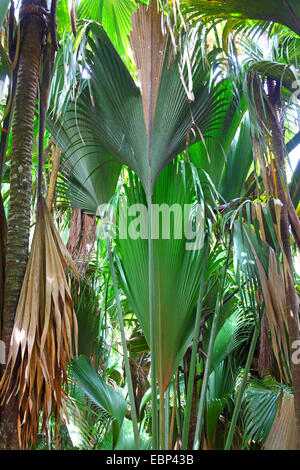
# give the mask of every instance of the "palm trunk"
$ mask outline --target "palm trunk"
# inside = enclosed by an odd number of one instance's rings
[[[89,215],[82,212],[81,209],[73,208],[72,211],[70,233],[67,244],[67,248],[73,259],[77,268],[81,278],[84,278],[93,252],[96,238],[96,216]]]
[[[282,181],[286,181],[286,176],[285,169],[286,159],[284,141],[284,125],[282,117],[282,112],[279,83],[275,83],[268,79],[268,90],[272,109],[269,113],[269,122],[272,135],[272,150],[275,156],[277,169],[276,174],[276,178],[278,197],[282,203],[281,218],[281,237],[283,250],[291,273],[286,275],[286,302],[290,351],[290,355],[292,358],[293,347],[300,339],[298,301],[293,272],[293,264],[291,246],[288,206],[288,196],[283,186]],[[300,364],[296,364],[291,361],[291,370],[296,421],[297,437],[297,447],[300,451]]]
[[[4,300],[2,333],[2,337],[8,351],[13,327],[15,314],[26,266],[28,254],[31,208],[31,181],[32,147],[35,109],[39,76],[43,24],[43,20],[38,14],[29,14],[28,8],[22,22],[22,40],[16,92],[13,129],[12,134],[11,168],[10,183],[10,205],[8,221],[8,230],[6,264]],[[8,405],[4,405],[1,409],[0,438],[0,449],[18,449],[17,422],[17,401],[14,396]],[[45,6],[43,0],[22,0],[20,18],[29,5]]]
[[[196,372],[196,368],[195,367],[194,376],[194,381],[192,393],[191,407],[190,418],[189,427],[188,440],[187,449],[191,450],[192,448],[193,450],[193,445],[197,423],[197,405],[198,401],[197,386]]]
[[[5,273],[6,248],[7,232],[7,226],[6,217],[1,194],[1,187],[0,190],[0,335],[1,337],[2,323],[2,317],[4,297]]]

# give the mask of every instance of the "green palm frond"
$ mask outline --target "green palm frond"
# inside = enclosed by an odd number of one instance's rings
[[[277,81],[291,93],[295,93],[295,83],[299,77],[297,70],[292,65],[273,62],[271,61],[265,60],[263,61],[255,61],[248,69],[250,73],[254,71],[262,75],[263,76],[267,76]]]
[[[121,135],[112,129],[113,135],[113,145],[107,144],[108,150],[103,146],[103,140],[109,140],[111,135],[107,131],[106,122],[100,110],[93,107],[87,90],[79,98],[76,105],[70,104],[62,119],[56,121],[48,117],[47,125],[63,155],[63,163],[62,172],[65,177],[65,192],[73,207],[77,207],[90,214],[98,214],[98,208],[112,197],[120,174],[121,166],[116,159],[112,157],[113,146],[117,146],[122,139]],[[99,174],[101,174],[101,184],[99,184]]]
[[[84,356],[80,356],[76,359],[73,358],[71,368],[73,377],[76,381],[76,384],[89,399],[97,409],[99,409],[113,421],[113,438],[115,444],[118,438],[127,409],[127,405],[123,397],[110,386],[104,382],[100,375],[96,372],[88,358]]]
[[[250,136],[251,126],[242,91],[239,101],[235,96],[232,88],[231,96],[226,105],[219,128],[214,131],[204,142],[200,142],[190,147],[188,151],[191,160],[199,170],[199,177],[203,183],[205,179],[203,171],[209,176],[217,192],[224,201],[228,202],[245,194],[247,186],[246,182],[253,160],[253,156]]]
[[[278,412],[282,395],[282,393],[292,394],[289,388],[278,383],[272,379],[268,379],[260,380],[253,378],[245,392],[244,399],[244,418],[245,422],[244,435],[244,442],[246,443],[249,439],[264,444],[269,434]]]
[[[121,55],[128,51],[129,45],[128,36],[131,29],[131,23],[130,18],[133,12],[136,11],[137,6],[135,0],[81,0],[78,9],[78,15],[81,19],[92,20],[101,24]]]
[[[101,329],[101,323],[99,301],[97,294],[92,288],[91,284],[87,281],[81,280],[80,291],[77,286],[72,285],[71,293],[78,324],[78,354],[90,357],[96,355],[100,346],[100,340],[99,336]]]
[[[125,418],[121,429],[117,444],[116,445],[115,450],[127,451],[132,450],[136,450],[133,435],[132,426],[132,422]],[[149,437],[144,433],[140,433],[140,450],[150,450],[151,446],[151,441]]]
[[[278,45],[276,48],[280,61],[293,64],[298,70],[300,66],[300,40],[299,36],[292,36],[289,31],[284,30],[278,34]]]
[[[247,315],[243,310],[239,311],[238,310],[229,316],[220,329],[216,337],[214,347],[212,363],[214,368],[218,367],[218,365],[236,349],[249,339],[252,333],[253,321],[250,314]]]
[[[6,14],[7,11],[10,3],[10,0],[4,0],[1,2],[0,9],[0,29],[1,31],[2,27]]]
[[[225,19],[246,20],[250,19],[259,20],[270,21],[287,26],[298,34],[300,34],[300,7],[297,0],[288,0],[288,2],[281,0],[266,0],[262,2],[259,0],[253,0],[249,2],[246,0],[185,0],[181,3],[184,9],[186,7],[188,13],[194,17],[203,14],[212,17],[217,17]]]
[[[191,59],[195,100],[189,104],[181,79],[178,72],[179,56],[174,57],[170,44],[166,47],[157,93],[155,112],[152,119],[152,135],[150,148],[144,118],[143,101],[141,93],[102,27],[92,23],[90,27],[93,37],[88,37],[89,51],[86,58],[88,69],[91,79],[91,87],[94,99],[108,120],[114,124],[123,134],[123,143],[116,158],[130,167],[140,177],[145,189],[148,183],[148,173],[151,169],[152,188],[160,172],[172,158],[186,148],[188,135],[194,130],[196,142],[207,136],[218,125],[226,97],[224,89],[221,84],[209,86],[209,71],[205,62],[201,56],[201,48],[195,46]],[[188,66],[186,62],[182,66],[184,79],[188,82]],[[149,171],[149,161],[151,161],[151,168]]]
[[[220,189],[220,192],[226,201],[228,201],[245,196],[247,189],[247,180],[249,176],[249,173],[253,164],[253,154],[251,140],[251,126],[248,114],[245,114],[244,118],[243,118],[237,133],[232,141],[229,151],[227,155],[227,160],[223,171]]]
[[[112,426],[112,420],[110,416],[102,410],[96,408],[87,401],[85,395],[75,383],[68,392],[68,398],[65,404],[66,426],[73,445],[76,449],[85,450],[93,450],[102,448],[103,444],[111,435],[109,432]]]
[[[212,371],[209,377],[207,394],[206,401],[207,399],[206,410],[206,427],[208,442],[212,447],[216,436],[216,427],[221,414],[232,398],[240,369],[231,362],[231,356],[229,355],[227,359],[219,363],[217,367]]]

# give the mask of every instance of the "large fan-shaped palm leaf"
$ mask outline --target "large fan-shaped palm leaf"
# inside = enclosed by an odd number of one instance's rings
[[[160,176],[155,187],[153,195],[153,204],[160,206],[164,204],[170,207],[177,204],[180,211],[174,212],[174,219],[170,217],[171,226],[170,239],[164,239],[161,231],[158,239],[153,240],[154,244],[155,320],[156,329],[155,333],[158,364],[158,374],[161,390],[165,391],[167,387],[171,376],[181,360],[191,337],[195,318],[193,309],[196,303],[200,281],[203,256],[203,250],[186,250],[186,244],[188,240],[184,237],[176,239],[176,233],[183,230],[184,205],[192,205],[195,194],[191,171],[188,167],[175,163],[170,163]],[[148,246],[147,239],[141,237],[137,239],[129,238],[118,238],[116,242],[120,260],[121,278],[122,286],[138,318],[149,345],[150,343],[148,273]],[[137,180],[126,192],[128,208],[134,204],[144,204],[146,200],[145,194]],[[128,224],[128,230],[135,217],[129,217]]]
[[[189,104],[178,70],[178,58],[174,58],[172,50],[160,33],[159,39],[164,41],[164,49],[155,47],[149,42],[153,57],[164,57],[157,77],[150,80],[149,89],[156,88],[155,96],[150,96],[143,78],[141,79],[142,93],[126,68],[103,28],[93,23],[90,28],[92,34],[88,38],[88,49],[86,59],[86,64],[90,78],[87,80],[88,86],[74,104],[70,104],[67,110],[56,124],[49,122],[49,127],[62,150],[70,160],[75,178],[77,172],[81,174],[86,163],[86,156],[92,161],[91,153],[95,154],[93,168],[89,168],[90,174],[97,165],[97,155],[100,166],[104,161],[103,172],[107,167],[107,175],[112,173],[116,175],[118,166],[115,162],[115,172],[110,171],[113,161],[128,165],[140,178],[146,191],[152,191],[156,180],[160,172],[172,158],[185,148],[189,133],[194,129],[196,133],[196,140],[200,140],[211,132],[217,126],[226,98],[224,86],[209,88],[208,69],[201,57],[199,48],[195,49],[193,57],[194,89],[195,101]],[[146,119],[150,112],[146,105],[151,102],[152,119]],[[150,63],[142,63],[141,69],[146,70]],[[182,67],[187,80],[187,67]],[[138,32],[132,42],[136,44]],[[151,137],[147,135],[151,128]],[[150,20],[146,17],[145,22]]]
[[[195,102],[189,103],[178,72],[178,57],[174,58],[169,42],[162,34],[160,28],[160,17],[156,15],[154,20],[143,7],[137,12],[135,32],[131,40],[136,52],[138,71],[140,71],[141,91],[132,78],[103,29],[96,25],[91,25],[93,38],[89,37],[88,41],[91,52],[86,54],[93,92],[93,97],[106,119],[107,132],[110,131],[110,144],[115,155],[121,163],[127,164],[140,178],[146,191],[149,187],[151,192],[160,172],[172,158],[185,148],[187,137],[193,126],[198,129],[197,140],[208,134],[217,124],[222,103],[221,92],[218,88],[209,89],[207,69],[204,62],[201,58],[199,49],[194,51],[193,62],[194,88]],[[151,30],[141,46],[138,46],[139,37],[143,37],[142,30],[143,26]],[[141,58],[147,44],[151,53],[151,57]],[[117,130],[117,136],[122,136],[122,142],[113,140]],[[147,70],[151,71],[151,63],[153,68],[151,77],[147,77]],[[184,70],[187,80],[187,66]],[[155,37],[153,32],[155,23]]]
[[[291,389],[276,382],[275,380],[267,379],[260,381],[257,379],[252,379],[246,390],[244,397],[244,401],[245,405],[244,412],[245,427],[244,432],[244,442],[251,440],[265,444],[269,435],[273,425],[283,412],[283,396],[291,396]],[[284,438],[290,437],[288,432],[286,432],[289,426],[293,427],[295,419],[293,418],[284,429],[285,433]],[[280,444],[284,445],[283,439]]]

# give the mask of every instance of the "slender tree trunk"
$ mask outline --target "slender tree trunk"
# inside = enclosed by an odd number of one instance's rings
[[[187,449],[193,449],[193,445],[196,427],[197,421],[197,401],[198,403],[197,388],[196,368],[195,366],[194,375],[194,379],[192,395],[191,400],[191,408],[189,424],[188,436]],[[185,388],[187,394],[188,386],[189,376],[191,372],[191,361],[193,341],[189,346],[185,354],[184,359],[185,381]]]
[[[27,8],[31,5],[46,7],[43,0],[22,0],[20,15],[22,22],[22,39],[15,101],[14,120],[12,132],[11,170],[10,181],[10,205],[8,221],[8,229],[5,282],[2,335],[8,352],[16,309],[28,258],[28,253],[31,207],[31,181],[32,147],[35,109],[36,103],[40,64],[43,24],[43,18],[37,14],[31,14]],[[18,449],[17,422],[17,401],[14,396],[9,403],[1,408],[0,437],[0,449]],[[24,10],[26,14],[23,19]]]
[[[6,248],[7,234],[7,226],[6,217],[3,204],[1,193],[1,187],[0,189],[0,335],[1,337],[2,323],[2,313],[4,298],[5,273]]]
[[[193,444],[195,436],[195,432],[197,424],[197,405],[198,401],[197,386],[197,381],[195,378],[194,383],[192,398],[192,402],[191,411],[190,422],[188,440],[188,449],[192,450],[193,448]]]
[[[79,208],[73,208],[72,211],[70,231],[70,235],[67,244],[67,248],[71,255],[82,279],[84,277],[90,261],[94,248],[96,236],[96,217],[83,213]]]
[[[290,350],[290,358],[294,352],[293,345],[298,345],[300,340],[299,321],[299,310],[298,299],[293,272],[293,263],[291,246],[290,229],[288,209],[288,196],[282,182],[286,180],[286,173],[285,169],[286,161],[286,157],[284,141],[284,122],[281,103],[279,83],[269,80],[268,84],[269,98],[273,109],[269,112],[269,118],[270,128],[272,135],[272,148],[276,161],[276,178],[278,197],[282,203],[281,216],[281,237],[283,250],[289,266],[290,274],[286,276],[286,301]],[[291,370],[294,399],[296,421],[297,437],[297,447],[300,451],[300,364],[296,364],[295,361],[291,360]]]

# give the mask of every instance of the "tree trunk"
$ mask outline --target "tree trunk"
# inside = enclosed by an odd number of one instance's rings
[[[3,202],[1,194],[1,187],[0,190],[0,336],[1,338],[2,322],[2,314],[4,298],[5,273],[6,248],[7,234],[7,226],[6,217],[4,209]]]
[[[2,338],[5,343],[7,352],[9,347],[16,309],[27,263],[31,212],[31,181],[32,147],[34,123],[34,116],[36,103],[40,64],[43,26],[43,18],[37,14],[31,14],[27,8],[31,5],[46,7],[43,0],[22,0],[20,15],[22,21],[22,39],[15,101],[14,120],[12,132],[11,170],[10,183],[10,207],[9,211],[4,300],[2,334]],[[0,437],[0,449],[18,449],[17,422],[17,400],[14,396],[9,403],[1,408]],[[26,10],[26,15],[22,16]]]
[[[299,313],[298,298],[295,286],[291,245],[290,230],[288,210],[288,195],[283,186],[282,181],[286,181],[286,174],[285,170],[286,160],[286,154],[284,142],[284,122],[281,103],[280,92],[280,86],[278,82],[274,82],[268,79],[268,87],[269,97],[272,108],[269,112],[269,123],[272,136],[271,146],[276,160],[276,178],[278,197],[282,203],[281,218],[281,237],[283,250],[289,266],[290,271],[290,275],[286,274],[286,302],[290,351],[291,358],[294,351],[293,345],[298,345],[300,340],[299,321]],[[300,365],[291,360],[291,370],[294,399],[296,421],[297,437],[297,447],[300,451]]]
[[[79,272],[81,278],[84,278],[93,252],[96,238],[96,217],[83,213],[79,208],[73,208],[72,211],[70,231],[69,239],[67,243],[67,248],[71,255]]]
[[[194,381],[192,395],[191,409],[189,425],[188,440],[187,445],[187,449],[192,450],[193,446],[196,428],[197,422],[197,406],[199,399],[197,392],[197,381],[196,368],[195,366],[194,377]],[[183,361],[184,365],[185,381],[185,388],[187,394],[189,375],[191,371],[191,362],[192,350],[193,342],[191,342],[185,354]]]

